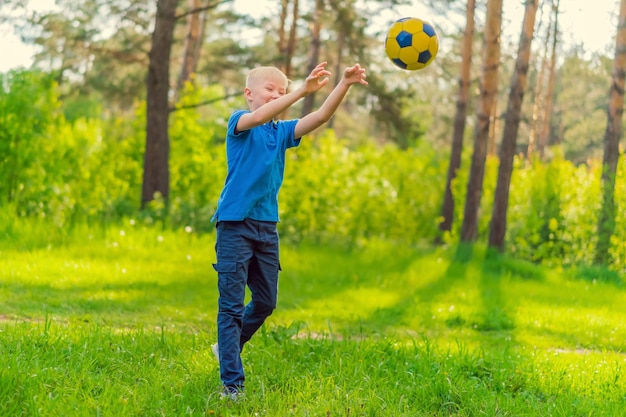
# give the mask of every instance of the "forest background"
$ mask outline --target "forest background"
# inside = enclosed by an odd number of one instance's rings
[[[414,74],[394,68],[383,54],[384,26],[372,32],[371,18],[397,9],[403,2],[354,1],[276,2],[276,13],[257,19],[232,9],[231,2],[86,0],[57,2],[58,11],[25,13],[26,1],[4,1],[0,7],[0,16],[38,49],[32,68],[11,70],[0,76],[0,178],[1,232],[8,238],[19,233],[19,219],[38,219],[51,226],[50,240],[61,239],[77,224],[106,225],[130,220],[205,233],[214,231],[210,222],[225,175],[224,130],[231,109],[246,106],[240,94],[246,70],[260,64],[278,65],[295,81],[303,78],[314,61],[329,60],[336,74],[354,60],[368,67],[369,88],[353,92],[326,130],[320,131],[289,156],[285,182],[281,191],[281,233],[285,242],[337,243],[352,247],[380,238],[413,245],[423,242],[487,241],[497,189],[509,97],[520,55],[517,42],[498,42],[497,88],[489,107],[484,165],[478,200],[471,200],[476,216],[475,233],[463,233],[468,213],[468,187],[474,167],[480,120],[484,107],[485,63],[490,20],[496,15],[497,1],[477,1],[472,11],[471,62],[464,62],[470,1],[430,1],[427,8],[441,23],[439,31],[445,50],[429,68]],[[601,263],[623,274],[626,267],[626,237],[624,165],[620,158],[614,176],[614,209],[605,257],[597,257],[605,198],[604,161],[615,51],[587,51],[583,45],[562,42],[559,1],[534,2],[536,21],[514,149],[513,170],[507,193],[505,251],[531,261],[568,266]],[[470,64],[459,167],[450,175],[460,91],[464,85],[459,73],[464,64]],[[448,189],[454,201],[451,227],[442,230],[444,200]],[[297,117],[323,100],[319,94],[301,102],[286,117]],[[156,36],[163,22],[172,24],[169,43]],[[243,25],[259,28],[257,37],[241,39]],[[612,25],[617,35],[618,5]],[[503,26],[500,1],[498,36]],[[521,29],[522,21],[503,24]],[[160,80],[150,80],[159,71]]]

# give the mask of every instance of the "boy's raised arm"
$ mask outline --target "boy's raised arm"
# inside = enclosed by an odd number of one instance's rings
[[[322,62],[314,68],[301,86],[293,91],[268,102],[249,113],[242,115],[237,125],[237,131],[244,131],[263,124],[275,118],[299,100],[307,95],[317,91],[325,86],[329,81],[330,72],[325,69],[327,62]]]
[[[357,63],[351,67],[346,68],[340,82],[333,90],[318,110],[312,112],[302,117],[297,124],[295,128],[294,137],[299,138],[309,133],[330,120],[345,97],[351,85],[358,83],[364,85],[368,85],[366,79],[365,69]]]

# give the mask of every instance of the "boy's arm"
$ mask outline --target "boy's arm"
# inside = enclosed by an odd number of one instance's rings
[[[363,85],[369,85],[365,79],[365,69],[358,64],[345,69],[343,77],[339,83],[330,94],[319,109],[310,113],[299,120],[295,128],[294,137],[299,138],[311,132],[330,120],[345,97],[352,84],[359,83]]]
[[[324,87],[330,81],[327,77],[331,73],[325,69],[327,62],[322,62],[313,69],[301,87],[263,105],[257,109],[249,113],[242,115],[238,122],[236,129],[239,132],[251,129],[255,127],[263,124],[275,118],[299,100],[304,97]]]

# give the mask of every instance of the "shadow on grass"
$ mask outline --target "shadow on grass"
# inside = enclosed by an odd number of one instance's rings
[[[584,265],[576,267],[572,267],[567,270],[566,275],[571,278],[590,282],[596,282],[612,284],[621,289],[623,289],[626,285],[626,277],[617,271],[611,270],[604,266],[589,266]]]
[[[34,285],[19,283],[0,283],[0,291],[11,295],[3,302],[3,313],[5,318],[32,320],[37,320],[49,315],[61,320],[79,320],[89,321],[102,319],[108,322],[159,324],[164,322],[197,323],[208,316],[212,326],[217,303],[215,284],[213,280],[195,276],[183,277],[177,273],[176,279],[166,279],[163,283],[152,281],[75,285],[65,288],[60,288],[49,285]]]
[[[451,291],[456,287],[458,283],[465,279],[467,268],[472,261],[473,251],[471,245],[458,245],[455,250],[451,260],[443,273],[427,284],[413,289],[407,288],[400,299],[392,305],[375,310],[369,318],[362,318],[350,324],[350,326],[363,326],[364,321],[372,323],[377,327],[373,331],[383,333],[389,330],[397,330],[415,310],[425,317],[433,316],[432,301]],[[455,326],[454,322],[449,325]]]
[[[472,245],[463,244],[459,244],[456,249],[450,263],[445,272],[439,279],[419,291],[417,295],[420,300],[431,300],[436,298],[440,295],[449,291],[460,281],[466,278],[467,270],[468,266],[472,261],[474,251]]]
[[[510,331],[514,329],[515,325],[514,321],[507,312],[508,307],[501,290],[501,279],[503,270],[502,265],[505,265],[504,260],[500,253],[492,249],[487,249],[483,260],[479,283],[482,308],[482,316],[474,325],[475,329],[482,332]]]

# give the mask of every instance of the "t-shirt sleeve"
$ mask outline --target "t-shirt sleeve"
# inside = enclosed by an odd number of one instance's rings
[[[287,131],[288,132],[286,136],[287,138],[285,143],[286,147],[287,148],[296,147],[300,145],[301,138],[295,138],[294,135],[295,131],[295,127],[297,124],[298,120],[289,120],[284,123],[284,125]]]
[[[241,138],[242,136],[246,136],[248,131],[239,132],[238,134],[235,134],[235,129],[237,125],[239,119],[243,114],[251,112],[248,110],[235,110],[231,115],[228,122],[227,131],[227,135],[232,137]]]

